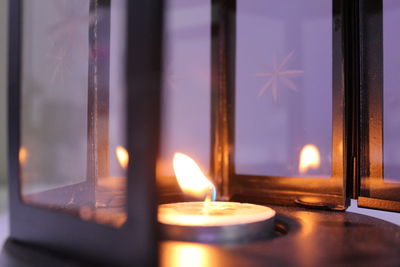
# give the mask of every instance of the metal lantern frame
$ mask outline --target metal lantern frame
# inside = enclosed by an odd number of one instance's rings
[[[332,97],[333,101],[332,118],[332,175],[329,179],[290,177],[258,176],[239,174],[235,171],[234,160],[235,86],[236,0],[212,0],[211,42],[211,174],[220,193],[219,199],[275,204],[299,205],[334,210],[345,210],[350,202],[350,197],[358,198],[361,206],[390,210],[400,211],[399,184],[383,183],[382,164],[374,165],[368,160],[371,153],[382,156],[382,79],[383,75],[382,58],[382,0],[362,0],[356,1],[332,0]],[[126,122],[127,150],[134,155],[140,155],[135,161],[135,168],[129,163],[127,178],[127,208],[128,220],[122,228],[118,229],[83,220],[73,216],[26,204],[22,201],[20,171],[18,156],[21,140],[21,91],[23,4],[25,0],[12,0],[10,5],[9,100],[9,173],[10,203],[11,238],[79,257],[117,265],[156,265],[158,256],[158,232],[156,218],[158,202],[181,198],[180,190],[175,188],[156,191],[156,163],[159,155],[161,115],[163,26],[164,0],[126,1],[127,25],[126,88]],[[89,112],[107,112],[107,105],[97,107],[89,93]],[[108,79],[107,62],[102,62],[101,72],[104,79]],[[107,125],[89,125],[88,142],[93,142],[90,132],[93,127],[107,127]],[[93,176],[89,167],[86,187],[93,184]],[[90,0],[102,5],[110,6],[110,0]],[[107,100],[107,87],[96,96]],[[88,148],[90,167],[90,155],[101,152]],[[111,37],[106,35],[104,42]]]
[[[359,141],[359,152],[358,162],[360,177],[360,190],[358,200],[359,206],[400,212],[400,184],[391,182],[384,181],[383,139],[383,80],[384,76],[383,59],[383,0],[373,1],[365,0],[360,2],[359,17],[359,30],[358,35],[360,42],[359,52],[361,58],[359,62],[360,76],[360,82],[359,101],[360,109],[359,126],[360,130]]]
[[[139,167],[128,166],[128,176],[127,189],[128,193],[127,208],[128,220],[120,230],[91,222],[83,221],[79,218],[23,203],[20,192],[21,185],[18,158],[21,130],[21,105],[20,98],[21,94],[22,42],[22,20],[23,0],[10,1],[9,105],[9,159],[10,217],[10,232],[11,238],[61,251],[66,254],[84,258],[94,258],[99,262],[105,262],[121,265],[137,264],[144,265],[155,265],[157,261],[157,241],[155,187],[155,160],[157,156],[159,126],[161,46],[162,28],[162,13],[163,1],[127,1],[128,25],[127,39],[128,45],[126,68],[128,80],[127,85],[127,100],[129,104],[125,112],[129,115],[126,121],[128,142],[127,147],[133,153],[143,155],[135,162]],[[110,0],[99,0],[100,4],[109,5]],[[89,174],[87,183],[92,183]],[[144,31],[153,34],[143,34]]]
[[[347,157],[352,157],[352,151],[348,151],[348,147],[351,147],[351,116],[345,115],[351,112],[351,97],[345,89],[349,78],[347,70],[349,64],[345,55],[348,51],[344,43],[349,32],[345,31],[344,26],[350,18],[346,10],[350,5],[342,0],[332,0],[332,7],[332,97],[333,101],[332,120],[332,176],[327,179],[316,178],[292,177],[257,176],[237,173],[234,166],[235,150],[235,104],[236,28],[236,1],[228,0],[212,0],[211,49],[211,150],[210,175],[216,185],[219,199],[295,205],[299,204],[307,206],[338,210],[345,210],[348,205],[352,184],[347,181],[348,173],[352,174],[353,160],[350,165]],[[170,186],[170,188],[162,188],[161,192],[169,196],[165,198],[161,194],[161,199],[168,201],[182,199],[181,191],[178,187]]]

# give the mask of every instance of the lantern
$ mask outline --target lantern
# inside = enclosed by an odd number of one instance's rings
[[[131,264],[157,265],[159,233],[164,231],[157,222],[157,208],[160,204],[206,200],[196,208],[207,220],[189,218],[188,224],[195,232],[208,224],[215,228],[206,232],[206,242],[223,232],[234,233],[222,242],[235,242],[232,237],[247,241],[257,220],[263,221],[256,227],[284,233],[297,228],[301,212],[294,208],[295,219],[290,219],[290,211],[278,205],[329,210],[309,219],[312,226],[321,218],[334,218],[334,211],[344,211],[350,204],[350,198],[358,198],[361,206],[399,212],[398,164],[397,159],[395,74],[397,54],[382,35],[393,36],[394,15],[388,12],[386,25],[382,10],[400,6],[388,1],[387,7],[380,1],[362,1],[356,3],[339,0],[328,1],[312,0],[295,1],[289,0],[223,0],[201,1],[196,0],[140,1],[108,0],[15,0],[10,3],[9,112],[10,200],[11,238],[95,262],[104,262],[123,266]],[[211,200],[225,201],[223,213],[237,205],[229,202],[246,202],[244,209],[256,209],[255,214],[243,214],[228,220],[231,228],[225,226],[225,218],[216,225],[212,212],[220,207]],[[259,210],[254,204],[273,205],[278,212],[276,220],[271,222],[264,209]],[[172,237],[183,240],[194,233],[177,227]],[[160,222],[181,222],[183,217],[171,218],[167,212],[159,216]],[[187,203],[177,205],[185,211],[194,207]]]

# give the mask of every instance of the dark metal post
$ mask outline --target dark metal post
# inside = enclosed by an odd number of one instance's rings
[[[211,152],[211,169],[217,188],[219,198],[225,199],[230,197],[229,188],[229,179],[230,175],[233,171],[232,166],[233,154],[231,150],[234,133],[234,110],[235,78],[235,55],[236,33],[236,0],[231,1],[227,0],[212,0],[212,67],[211,72],[212,81],[211,120],[212,124],[211,129]]]

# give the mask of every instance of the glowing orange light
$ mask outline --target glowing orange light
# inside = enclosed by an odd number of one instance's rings
[[[320,153],[318,149],[315,145],[309,144],[303,147],[300,154],[299,172],[302,174],[306,173],[309,169],[316,169],[320,167]]]
[[[19,150],[19,161],[20,165],[24,165],[26,162],[29,155],[27,149],[25,147],[21,147]]]
[[[127,169],[129,161],[129,154],[125,148],[121,146],[117,146],[117,148],[115,150],[116,155],[119,163],[123,169]]]
[[[182,153],[174,153],[173,164],[174,171],[178,181],[179,185],[184,193],[196,197],[205,197],[207,202],[215,199],[215,187],[211,181],[206,177],[197,164],[192,158]]]
[[[210,252],[211,248],[196,244],[189,243],[185,242],[185,243],[180,242],[175,244],[169,248],[168,253],[164,253],[168,250],[162,249],[161,252],[161,256],[162,260],[160,262],[161,266],[164,267],[170,266],[183,267],[191,266],[192,267],[203,267],[210,266],[210,262],[214,261],[216,259],[211,259]],[[161,246],[165,246],[163,243]]]

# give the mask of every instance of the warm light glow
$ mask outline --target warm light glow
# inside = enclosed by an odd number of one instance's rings
[[[210,248],[203,245],[196,244],[192,243],[175,243],[168,249],[168,253],[165,253],[165,249],[161,249],[161,259],[160,263],[162,267],[172,266],[181,267],[185,267],[189,266],[194,267],[203,267],[210,266],[211,261],[215,262],[215,258],[211,259]],[[165,246],[165,243],[161,243],[161,246]]]
[[[300,155],[299,172],[302,174],[306,173],[309,169],[316,169],[320,167],[320,153],[317,147],[311,144],[306,145],[302,148]]]
[[[208,201],[215,200],[215,187],[212,183],[203,173],[200,168],[194,160],[188,156],[182,153],[175,153],[173,160],[173,166],[176,177],[179,184],[184,193],[195,197],[208,199]]]
[[[126,170],[128,166],[129,160],[129,155],[127,151],[124,147],[118,145],[115,151],[118,161],[122,168]]]
[[[19,150],[19,161],[20,165],[24,165],[26,163],[28,156],[28,152],[26,148],[25,147],[21,147]]]
[[[199,226],[217,226],[253,223],[269,219],[275,215],[275,211],[268,207],[257,205],[244,203],[230,202],[223,202],[213,201],[208,203],[207,212],[204,211],[204,202],[182,202],[158,205],[158,220],[160,223],[174,225]]]

